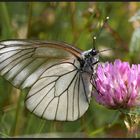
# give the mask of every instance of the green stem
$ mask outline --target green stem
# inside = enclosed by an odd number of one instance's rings
[[[14,34],[12,34],[12,30],[10,16],[8,12],[7,6],[5,2],[1,2],[0,6],[0,10],[1,14],[0,14],[2,21],[3,27],[6,29],[3,30],[5,35],[5,37],[10,37]],[[7,31],[7,35],[6,33]]]
[[[46,124],[45,121],[46,120],[41,120],[40,122],[40,126],[38,130],[39,132],[40,133],[41,133]]]
[[[30,132],[31,127],[33,123],[33,117],[35,116],[31,115],[29,116],[28,114],[28,123],[24,133],[27,134],[31,133]]]
[[[18,125],[18,121],[20,113],[21,103],[22,98],[22,94],[20,94],[19,97],[17,105],[17,107],[15,115],[15,119],[13,125],[11,129],[11,135],[14,136],[15,136],[17,132],[16,132]]]
[[[27,38],[29,38],[31,33],[31,29],[32,15],[33,3],[31,2],[29,2],[29,3],[28,7],[29,5],[28,13],[29,17],[28,15],[28,25],[27,34]]]

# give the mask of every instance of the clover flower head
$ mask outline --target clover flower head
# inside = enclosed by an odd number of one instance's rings
[[[93,82],[96,86],[96,90],[99,92],[93,94],[93,95],[98,103],[103,105],[107,107],[107,108],[116,109],[129,109],[133,107],[140,106],[140,64],[136,65],[137,64],[132,64],[132,66],[127,62],[122,62],[122,61],[117,59],[113,64],[108,62],[107,62],[103,64],[99,64],[97,68],[97,75],[96,79],[93,80]]]

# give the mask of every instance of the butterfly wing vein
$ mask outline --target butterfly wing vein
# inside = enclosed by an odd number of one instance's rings
[[[69,121],[73,121],[79,118],[85,113],[88,108],[90,100],[91,94],[91,90],[90,77],[85,73],[83,74],[80,70],[80,64],[75,55],[70,52],[62,47],[63,48],[58,48],[52,44],[52,49],[50,43],[49,46],[42,44],[33,46],[33,42],[19,41],[6,41],[0,43],[0,75],[9,81],[13,85],[18,88],[22,89],[30,87],[30,90],[26,97],[26,107],[32,112],[38,116],[47,119],[52,120]],[[79,52],[77,51],[75,54]]]

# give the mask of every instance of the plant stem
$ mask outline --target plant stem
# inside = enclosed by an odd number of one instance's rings
[[[20,114],[21,104],[22,98],[22,94],[20,94],[19,97],[18,101],[15,115],[15,119],[13,125],[11,129],[11,135],[13,136],[17,135],[18,123],[19,116]]]
[[[28,15],[28,27],[27,34],[27,38],[29,38],[31,33],[31,29],[32,15],[33,3],[31,2],[29,2],[29,3],[28,7],[29,5],[28,13],[29,17]]]
[[[28,121],[28,123],[24,133],[26,134],[30,134],[30,131],[32,127],[33,121],[33,115],[28,116],[30,115],[26,116],[28,117],[27,123]]]
[[[140,120],[138,116],[133,114],[128,114],[126,115],[125,113],[125,117],[124,122],[126,126],[127,130],[127,137],[131,137],[132,139],[132,137],[137,138],[138,136],[138,125]]]
[[[14,36],[13,32],[13,28],[12,28],[10,16],[8,12],[7,6],[5,2],[2,2],[0,5],[0,10],[1,14],[0,15],[2,20],[3,18],[2,23],[3,26],[4,30],[3,28],[4,35],[2,36],[9,38],[7,37],[11,37]]]

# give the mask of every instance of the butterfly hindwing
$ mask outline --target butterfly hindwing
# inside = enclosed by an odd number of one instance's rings
[[[33,85],[28,94],[26,100],[26,105],[29,110],[39,116],[50,120],[71,121],[73,121],[79,118],[85,113],[88,108],[90,100],[91,92],[91,87],[89,78],[85,79],[81,74],[77,68],[78,67],[79,67],[78,61],[77,60],[77,64],[73,62],[75,60],[67,61],[60,63],[62,64],[57,64],[52,67],[48,68],[42,75],[37,82]]]

